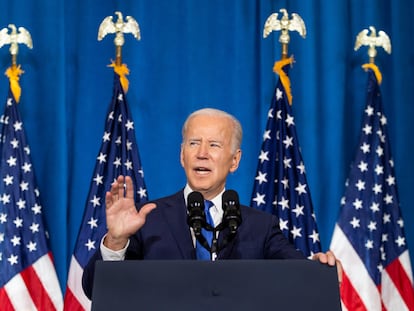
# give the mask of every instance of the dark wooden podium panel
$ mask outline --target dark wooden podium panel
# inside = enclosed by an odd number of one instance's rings
[[[277,310],[301,311],[306,310],[327,310],[332,311],[341,310],[336,268],[308,260],[223,260],[214,262],[189,260],[147,261],[124,261],[118,262],[102,261],[96,262],[96,267],[92,303],[92,311],[120,310],[169,311],[198,311]]]

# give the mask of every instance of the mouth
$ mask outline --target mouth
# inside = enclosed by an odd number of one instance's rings
[[[205,175],[211,172],[211,170],[205,167],[195,167],[194,170],[197,174],[204,175]]]

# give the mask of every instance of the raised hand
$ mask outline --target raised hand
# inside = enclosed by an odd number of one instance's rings
[[[104,241],[105,246],[113,250],[118,250],[124,248],[130,236],[140,229],[144,225],[147,215],[157,206],[153,203],[145,204],[138,212],[136,208],[134,198],[134,189],[131,177],[127,176],[125,177],[121,175],[117,179],[112,185],[110,190],[106,194],[106,219],[108,231]]]

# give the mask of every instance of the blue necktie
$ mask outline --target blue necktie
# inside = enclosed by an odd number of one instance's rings
[[[196,255],[198,260],[210,260],[210,252],[201,245],[197,239],[196,244]],[[213,219],[212,218],[209,210],[214,204],[210,201],[206,200],[204,201],[205,207],[205,211],[206,219],[207,223],[214,227]],[[203,228],[201,231],[202,235],[205,237],[210,247],[212,242],[213,232],[209,231]]]

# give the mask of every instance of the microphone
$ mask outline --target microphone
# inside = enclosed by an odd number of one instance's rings
[[[230,230],[230,234],[235,234],[238,228],[242,221],[241,215],[240,208],[239,198],[237,192],[233,190],[226,190],[222,196],[222,205],[224,214],[223,215],[223,222]]]
[[[193,228],[195,236],[197,237],[201,235],[201,229],[205,226],[206,222],[206,218],[204,210],[204,198],[200,192],[194,191],[189,194],[187,198],[187,207],[188,211],[187,222],[190,227]]]

